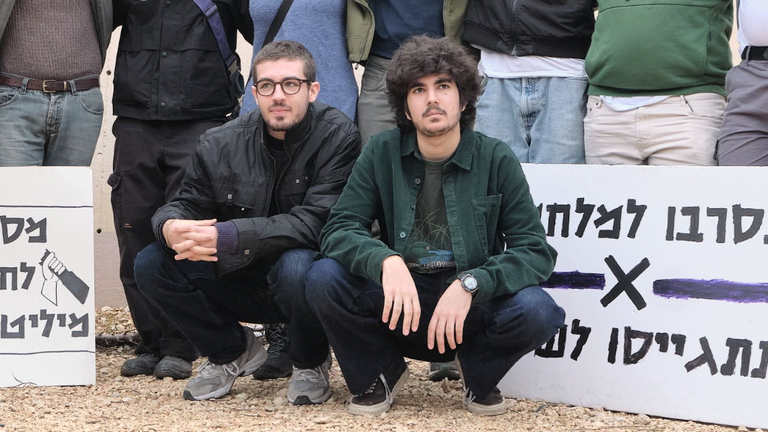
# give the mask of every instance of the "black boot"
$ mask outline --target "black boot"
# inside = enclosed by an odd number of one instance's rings
[[[264,324],[266,338],[268,343],[268,359],[263,365],[252,374],[254,379],[263,380],[277,379],[287,377],[292,374],[293,365],[286,351],[288,340],[286,324]]]

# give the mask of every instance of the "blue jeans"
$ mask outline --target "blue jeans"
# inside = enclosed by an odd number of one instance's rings
[[[503,141],[512,149],[522,163],[554,163],[585,164],[583,120],[585,116],[587,97],[586,92],[588,83],[586,78],[541,77],[543,78],[522,78],[512,79],[486,78],[484,90],[477,103],[477,114],[475,130]]]
[[[96,87],[85,91],[77,91],[52,93],[0,85],[0,167],[17,166],[89,166],[96,146],[101,126],[104,107],[100,88]]]
[[[161,310],[213,364],[226,364],[236,359],[247,349],[241,322],[266,323],[288,323],[289,341],[287,352],[297,368],[312,368],[323,362],[328,354],[328,343],[321,326],[309,308],[304,291],[305,276],[314,260],[314,251],[303,249],[290,250],[282,254],[273,267],[257,263],[223,276],[218,275],[214,263],[174,260],[174,252],[154,242],[138,254],[135,261],[135,277],[141,292]]]
[[[444,354],[427,349],[427,329],[438,300],[455,276],[455,271],[446,271],[428,275],[411,272],[418,291],[421,313],[418,330],[406,336],[402,336],[402,319],[395,330],[390,330],[381,320],[383,308],[383,291],[381,286],[365,278],[355,276],[334,259],[325,259],[315,262],[306,277],[306,293],[308,301],[324,328],[351,393],[361,395],[382,372],[397,362],[403,362],[403,356],[429,361],[446,362],[458,357],[461,364],[465,384],[479,399],[487,396],[514,364],[523,356],[548,341],[564,324],[564,312],[545,291],[536,286],[525,288],[512,295],[496,297],[484,303],[472,305],[465,320],[463,342],[456,351],[448,348]]]

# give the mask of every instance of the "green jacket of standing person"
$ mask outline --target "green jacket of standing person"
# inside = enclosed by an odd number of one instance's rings
[[[725,96],[725,76],[732,65],[729,41],[732,29],[733,13],[733,0],[673,0],[662,2],[651,0],[600,0],[595,29],[585,65],[590,84],[589,95],[618,96],[687,95],[697,93],[715,93]]]
[[[373,41],[375,24],[373,13],[368,4],[368,0],[347,0],[347,24],[346,29],[349,60],[353,63],[361,63],[368,59],[369,52]],[[469,4],[469,0],[445,0],[443,6],[443,16],[445,35],[452,38],[460,44],[463,31],[465,13]]]

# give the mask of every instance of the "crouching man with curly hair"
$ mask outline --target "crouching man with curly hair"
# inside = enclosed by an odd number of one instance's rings
[[[489,415],[505,413],[505,402],[496,384],[524,354],[545,343],[563,325],[564,311],[538,285],[550,276],[557,253],[548,244],[520,164],[506,143],[472,131],[480,85],[474,60],[453,41],[419,36],[405,42],[395,54],[386,76],[387,93],[399,127],[376,135],[365,146],[321,236],[321,251],[325,258],[314,263],[306,278],[307,299],[327,334],[352,395],[348,409],[354,414],[379,414],[388,410],[410,374],[403,356],[436,362],[457,361],[464,383],[463,404],[474,414]],[[381,222],[381,239],[371,238],[370,227],[373,220]]]

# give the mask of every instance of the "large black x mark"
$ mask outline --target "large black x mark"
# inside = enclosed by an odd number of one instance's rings
[[[649,260],[645,258],[626,275],[611,254],[604,260],[617,279],[617,283],[600,301],[605,308],[618,297],[622,292],[626,292],[628,296],[638,310],[644,309],[647,305],[641,294],[637,290],[632,283],[638,276],[650,266]]]

